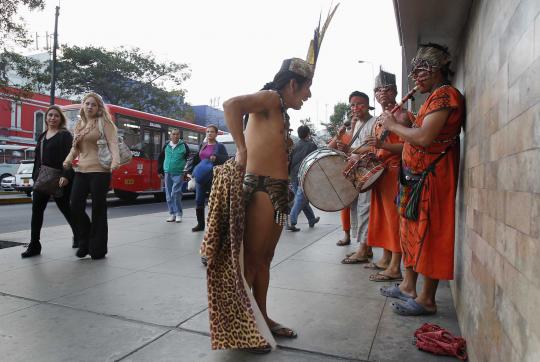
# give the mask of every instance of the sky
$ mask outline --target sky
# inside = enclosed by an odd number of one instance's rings
[[[158,60],[187,63],[191,70],[191,78],[184,83],[186,99],[191,105],[214,104],[219,108],[226,99],[238,95],[256,92],[279,71],[282,60],[291,57],[305,58],[310,40],[322,11],[324,19],[333,2],[329,0],[147,0],[95,0],[91,1],[73,0],[47,0],[45,10],[37,12],[21,11],[31,33],[39,35],[38,47],[43,48],[45,33],[54,31],[54,8],[60,3],[59,40],[61,44],[84,46],[99,46],[111,49],[122,46],[137,47],[146,52],[153,52]],[[317,128],[331,116],[335,103],[347,102],[349,94],[356,89],[368,93],[373,104],[373,80],[380,67],[397,75],[399,90],[401,75],[401,54],[392,0],[341,0],[339,7],[327,31],[321,48],[311,91],[312,96],[299,111],[290,110],[292,125],[297,127],[300,119],[310,118]]]

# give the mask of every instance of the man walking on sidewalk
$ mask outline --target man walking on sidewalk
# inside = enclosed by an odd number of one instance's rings
[[[309,127],[305,125],[301,125],[297,131],[300,139],[294,147],[292,152],[290,172],[291,187],[295,195],[294,200],[294,204],[291,210],[290,219],[290,224],[287,228],[287,230],[295,232],[301,230],[296,227],[298,216],[302,210],[308,220],[309,227],[313,227],[320,219],[319,217],[315,217],[313,210],[309,204],[309,201],[307,200],[299,183],[298,175],[301,164],[305,157],[317,149],[317,145],[313,141],[310,136],[311,132]]]
[[[180,131],[177,129],[173,129],[170,134],[170,142],[165,145],[158,159],[158,173],[160,178],[164,178],[166,199],[170,216],[165,220],[168,222],[182,222],[182,188],[184,181],[184,170],[190,151],[186,143],[180,139]]]

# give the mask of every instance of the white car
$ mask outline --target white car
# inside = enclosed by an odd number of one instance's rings
[[[236,144],[235,144],[231,134],[229,132],[228,134],[218,135],[216,138],[216,140],[224,145],[227,151],[229,158],[234,158],[236,154]]]
[[[1,180],[0,185],[1,190],[6,191],[10,191],[14,190],[15,178],[14,176],[6,176]]]
[[[15,183],[14,187],[16,191],[26,192],[27,196],[31,196],[32,189],[33,185],[32,173],[34,164],[34,160],[23,160],[20,164],[15,176]]]

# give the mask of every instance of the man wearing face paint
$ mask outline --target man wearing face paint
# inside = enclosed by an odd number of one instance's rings
[[[399,286],[381,288],[381,294],[402,300],[391,304],[394,312],[403,315],[423,315],[436,313],[437,309],[435,298],[439,279],[448,280],[453,279],[454,251],[455,199],[457,187],[459,164],[459,137],[465,114],[463,97],[457,89],[450,85],[448,78],[452,75],[450,68],[451,57],[446,47],[436,44],[431,43],[421,45],[412,63],[412,70],[410,75],[418,87],[420,92],[430,94],[420,109],[412,127],[408,128],[399,124],[391,113],[387,111],[382,115],[383,126],[404,140],[398,200],[398,211],[400,215],[400,239],[403,252],[403,261],[406,269],[404,280]],[[421,290],[417,295],[416,284],[418,274],[422,274],[425,280]]]

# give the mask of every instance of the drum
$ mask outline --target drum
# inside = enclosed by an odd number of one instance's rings
[[[358,193],[351,183],[344,176],[342,172],[347,162],[347,156],[343,153],[339,151],[327,148],[322,148],[311,153],[304,159],[300,167],[298,176],[300,184],[308,201],[318,209],[325,211],[336,211],[341,210],[349,206],[357,197]]]
[[[377,157],[374,153],[369,152],[362,155],[358,161],[350,161],[346,168],[343,171],[344,176],[349,182],[353,184],[356,190],[361,193],[369,191],[374,186],[376,181],[383,173],[385,169],[384,165]]]

